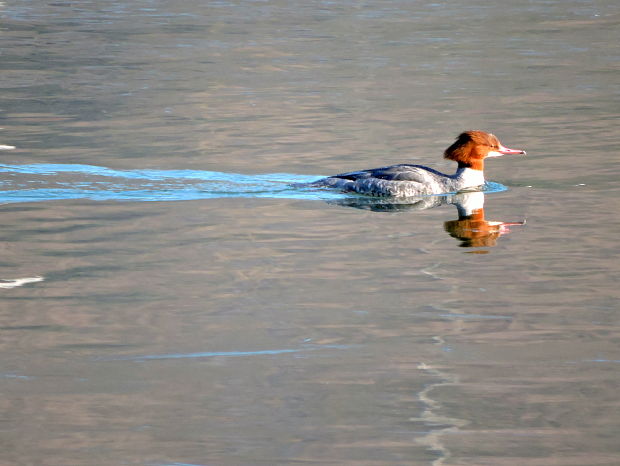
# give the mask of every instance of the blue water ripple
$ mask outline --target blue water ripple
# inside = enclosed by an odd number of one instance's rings
[[[248,351],[209,352],[183,353],[160,354],[119,357],[107,359],[105,360],[115,360],[138,361],[174,359],[191,359],[200,358],[223,357],[239,357],[250,356],[275,355],[313,351],[324,349],[348,349],[351,345],[317,345],[313,346],[305,346],[300,348],[268,350]]]

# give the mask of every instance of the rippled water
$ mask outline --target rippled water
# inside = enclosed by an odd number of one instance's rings
[[[131,1],[38,2],[5,1],[0,8],[3,46],[0,79],[0,213],[2,217],[0,273],[1,395],[0,464],[81,465],[431,464],[436,465],[617,465],[620,461],[617,389],[619,352],[617,221],[619,168],[616,151],[620,95],[620,6],[611,1],[409,2],[398,0],[359,2],[248,0],[225,2],[143,0]],[[327,174],[402,162],[429,165],[448,173],[455,168],[440,156],[460,130],[483,129],[496,133],[505,145],[527,150],[528,157],[504,157],[487,162],[485,192],[432,196],[401,205],[293,185]]]

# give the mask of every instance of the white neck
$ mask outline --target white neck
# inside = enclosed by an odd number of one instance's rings
[[[462,188],[474,187],[483,185],[485,182],[484,175],[483,171],[479,170],[475,170],[471,168],[467,167],[463,167],[458,169],[454,177],[459,180],[462,184]]]

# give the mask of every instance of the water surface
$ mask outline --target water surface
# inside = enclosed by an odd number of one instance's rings
[[[453,465],[617,465],[620,461],[617,391],[619,350],[617,230],[618,165],[616,149],[620,90],[620,6],[611,1],[418,2],[226,1],[39,2],[5,1],[0,12],[2,31],[0,144],[17,148],[0,152],[1,247],[0,272],[2,447],[0,464],[73,465],[254,465],[258,464]],[[529,156],[496,158],[487,163],[488,191],[394,206],[331,192],[291,189],[290,183],[309,181],[320,175],[403,162],[426,164],[448,173],[455,168],[440,156],[460,130],[481,129],[495,132],[506,146],[527,149]],[[462,218],[468,206],[485,207],[475,219]]]

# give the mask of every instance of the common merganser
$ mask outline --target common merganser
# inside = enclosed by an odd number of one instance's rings
[[[522,150],[509,149],[503,146],[494,134],[476,130],[470,130],[460,134],[454,143],[444,151],[444,158],[458,162],[458,169],[454,175],[448,175],[422,165],[401,164],[366,170],[351,172],[330,176],[308,184],[312,187],[336,188],[346,192],[353,192],[373,196],[405,198],[436,194],[453,193],[482,186],[485,182],[483,170],[485,157],[497,157],[507,154],[527,154]]]

